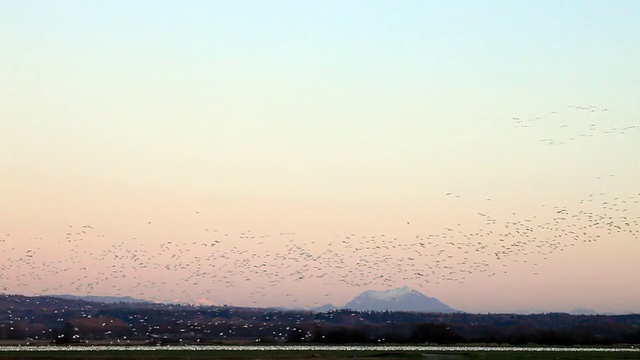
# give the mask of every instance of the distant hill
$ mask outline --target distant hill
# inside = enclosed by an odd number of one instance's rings
[[[577,308],[565,313],[572,315],[615,315],[617,314],[602,312],[602,313],[592,309],[582,308]],[[540,309],[519,309],[515,310],[510,310],[503,313],[509,313],[521,315],[546,314],[549,313],[553,313],[553,311],[544,310]],[[618,315],[627,314],[627,313],[618,314]]]
[[[361,311],[400,311],[423,312],[448,313],[459,312],[433,297],[429,297],[414,289],[405,286],[400,288],[383,291],[376,291],[370,290],[362,293],[353,299],[343,307],[346,308]]]
[[[473,344],[486,343],[557,345],[585,345],[640,344],[640,315],[572,315],[565,313],[549,313],[529,315],[503,314],[473,314],[460,312],[386,311],[357,311],[353,309],[339,309],[327,312],[317,312],[234,307],[152,303],[148,302],[133,303],[121,302],[114,303],[96,302],[47,296],[31,296],[0,294],[0,340],[10,340],[14,342],[47,344],[58,341],[65,331],[73,328],[81,339],[89,341],[113,341],[145,343],[155,342],[159,344],[182,343],[186,344],[253,343],[260,339],[278,342],[301,342],[333,344],[362,343],[381,344],[383,340],[390,343],[432,343],[436,344],[467,343]],[[404,299],[420,298],[415,290],[401,288],[379,292],[367,292],[365,297],[400,302]]]
[[[326,312],[338,309],[339,308],[331,304],[325,304],[317,307],[315,307],[311,310],[318,312]]]
[[[120,302],[129,303],[151,303],[151,301],[141,299],[137,299],[129,296],[80,296],[65,294],[61,295],[49,295],[52,297],[65,299],[72,300],[81,300],[94,302],[109,303],[122,303]]]
[[[570,311],[569,314],[574,315],[597,315],[598,313],[596,310],[583,308],[577,308]]]

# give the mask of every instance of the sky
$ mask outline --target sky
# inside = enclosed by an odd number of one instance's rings
[[[640,261],[640,67],[640,2],[628,1],[72,1],[0,1],[0,211],[0,292],[26,294],[126,295],[157,301],[176,301],[217,305],[314,307],[328,303],[341,306],[361,292],[409,286],[465,312],[493,312],[522,310],[559,311],[587,308],[603,312],[640,312]]]

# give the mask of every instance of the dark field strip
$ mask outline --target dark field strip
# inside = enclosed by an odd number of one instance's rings
[[[37,359],[76,359],[121,360],[129,359],[138,360],[149,360],[153,359],[172,360],[206,359],[227,360],[239,360],[260,359],[265,360],[288,359],[318,359],[322,360],[355,359],[367,359],[371,360],[382,359],[424,359],[441,360],[474,359],[488,360],[501,359],[527,360],[534,359],[578,360],[580,359],[589,360],[622,359],[620,360],[640,359],[640,352],[609,352],[605,351],[581,352],[537,351],[532,352],[522,351],[466,351],[462,352],[432,351],[374,351],[340,350],[313,351],[303,350],[272,350],[268,351],[248,350],[210,350],[204,351],[182,350],[154,350],[84,351],[79,352],[73,351],[0,351],[0,360]]]

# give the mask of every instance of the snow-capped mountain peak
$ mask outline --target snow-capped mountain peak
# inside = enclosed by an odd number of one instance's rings
[[[399,288],[382,291],[369,290],[362,293],[345,305],[345,308],[356,310],[373,311],[382,311],[386,310],[393,311],[439,312],[443,313],[456,312],[456,311],[438,300],[438,299],[426,296],[420,292],[407,286],[404,286]]]
[[[391,289],[383,291],[378,291],[370,290],[362,294],[366,294],[374,299],[381,300],[395,300],[416,291],[407,286],[403,286],[395,289]]]

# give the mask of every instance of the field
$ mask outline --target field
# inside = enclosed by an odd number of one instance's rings
[[[134,359],[141,360],[153,359],[174,360],[208,359],[227,360],[263,359],[267,360],[284,359],[318,359],[322,360],[347,359],[367,359],[371,360],[382,359],[433,359],[437,360],[474,359],[488,360],[499,359],[513,359],[518,360],[541,359],[576,360],[581,359],[640,359],[640,352],[607,352],[603,351],[585,352],[531,351],[466,351],[462,352],[438,351],[380,351],[368,350],[364,351],[352,350],[324,350],[320,351],[298,350],[273,350],[267,351],[245,350],[210,350],[204,351],[182,350],[144,350],[92,351],[4,351],[0,349],[0,360],[37,359],[81,359],[114,360]]]

